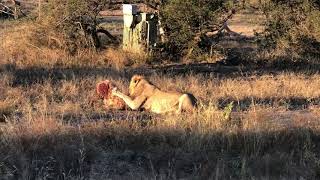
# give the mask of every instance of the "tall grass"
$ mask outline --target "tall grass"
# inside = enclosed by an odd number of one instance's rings
[[[199,111],[192,115],[156,115],[139,112],[105,112],[100,100],[95,99],[95,82],[107,78],[115,82],[124,92],[128,84],[128,79],[110,76],[100,75],[86,77],[85,73],[80,76],[61,80],[57,77],[38,82],[32,81],[32,75],[14,83],[16,74],[15,70],[6,70],[1,78],[1,111],[6,123],[1,125],[1,148],[0,152],[1,162],[1,177],[9,179],[107,179],[144,179],[157,178],[164,179],[187,178],[248,179],[301,178],[314,179],[318,177],[319,160],[318,155],[318,129],[319,125],[318,88],[318,75],[309,76],[286,73],[272,76],[256,76],[220,79],[216,77],[206,78],[200,75],[170,77],[154,75],[149,77],[152,82],[165,90],[174,90],[189,91],[200,99]],[[229,119],[223,115],[228,111],[226,107],[230,101],[234,101]],[[301,97],[303,104],[293,100]],[[291,106],[297,109],[290,109]]]

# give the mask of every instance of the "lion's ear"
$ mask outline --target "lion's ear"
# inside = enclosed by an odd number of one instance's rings
[[[96,86],[96,90],[99,96],[104,97],[106,97],[108,95],[110,87],[110,82],[106,80],[106,81],[99,82]]]

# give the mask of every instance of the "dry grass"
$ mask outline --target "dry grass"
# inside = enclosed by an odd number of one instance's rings
[[[71,179],[79,179],[83,178],[102,179],[109,178],[113,179],[160,178],[166,179],[175,178],[204,178],[217,177],[223,179],[238,178],[243,176],[247,178],[270,179],[282,177],[289,179],[298,177],[313,178],[317,177],[318,159],[317,155],[318,122],[319,116],[317,108],[318,100],[309,102],[308,99],[317,99],[319,95],[319,75],[309,76],[283,73],[279,75],[230,78],[205,77],[201,75],[179,76],[175,77],[154,75],[150,77],[151,81],[167,90],[176,89],[193,93],[201,100],[199,112],[193,115],[170,116],[142,115],[138,112],[120,112],[106,113],[102,107],[100,101],[93,101],[95,83],[104,78],[113,79],[124,91],[128,84],[128,79],[101,75],[63,80],[56,82],[49,80],[40,83],[12,85],[12,78],[1,79],[2,84],[1,109],[6,112],[5,118],[7,123],[2,125],[2,147],[6,147],[0,153],[2,159],[2,175],[11,178],[36,178],[55,177]],[[225,108],[231,100],[235,101],[231,118],[224,117],[229,112]],[[290,99],[301,98],[304,104]],[[297,109],[290,110],[290,106]]]
[[[320,175],[319,145],[320,74],[307,75],[302,73],[286,72],[279,72],[275,74],[229,76],[212,74],[192,74],[180,76],[153,74],[149,79],[164,90],[178,90],[192,93],[200,100],[198,112],[192,115],[156,115],[143,112],[106,112],[103,108],[101,100],[97,99],[94,88],[96,83],[104,79],[109,79],[115,82],[122,91],[127,91],[129,75],[121,71],[123,64],[130,63],[130,58],[116,50],[110,50],[98,53],[87,51],[80,51],[73,57],[60,49],[37,47],[28,41],[28,26],[22,25],[1,31],[0,74],[0,120],[5,122],[0,124],[0,179],[318,179]],[[26,33],[19,33],[24,29]]]
[[[40,67],[51,67],[60,66],[64,67],[81,66],[87,67],[94,66],[94,67],[101,66],[109,66],[119,70],[130,65],[140,65],[145,63],[148,61],[148,57],[142,55],[134,54],[117,49],[112,48],[99,52],[89,49],[80,49],[71,55],[67,48],[64,48],[66,43],[60,38],[58,38],[48,31],[45,35],[37,30],[38,25],[33,24],[37,22],[26,21],[26,22],[23,21],[19,23],[12,23],[4,22],[0,35],[1,40],[0,47],[1,51],[0,53],[1,57],[0,61],[0,65],[13,64],[18,68],[33,67],[39,66]],[[37,36],[37,38],[33,37]]]

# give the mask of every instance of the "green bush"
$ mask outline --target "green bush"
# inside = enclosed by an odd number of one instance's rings
[[[265,31],[262,35],[262,39],[259,47],[266,49],[279,52],[277,55],[285,56],[295,60],[302,59],[310,59],[315,57],[319,57],[320,53],[320,15],[319,2],[316,0],[312,0],[308,1],[304,0],[295,0],[291,1],[279,0],[272,0],[266,4],[264,11],[267,18],[267,22]]]
[[[228,12],[228,11],[232,5],[231,1],[219,0],[170,0],[162,6],[161,11],[161,18],[163,26],[165,30],[167,40],[166,45],[166,50],[170,53],[176,55],[182,55],[190,54],[192,50],[194,54],[195,53],[202,53],[201,43],[199,42],[199,38],[201,41],[201,36],[207,32],[211,31],[220,24],[224,13]]]

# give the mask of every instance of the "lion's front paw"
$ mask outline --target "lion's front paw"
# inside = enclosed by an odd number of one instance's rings
[[[119,93],[118,89],[116,87],[112,89],[112,95],[118,95]]]

